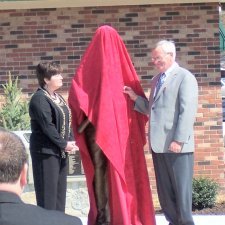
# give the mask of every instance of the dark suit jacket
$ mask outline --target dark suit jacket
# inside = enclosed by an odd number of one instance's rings
[[[76,217],[70,216],[58,211],[48,210],[42,208],[34,205],[29,204],[25,204],[20,198],[20,197],[13,193],[8,192],[0,191],[0,225],[82,225],[82,223],[80,219]]]
[[[31,120],[31,127],[32,133],[30,139],[30,150],[33,152],[60,156],[61,150],[65,149],[68,140],[73,140],[73,135],[70,128],[69,123],[69,113],[66,107],[64,107],[64,115],[62,112],[62,106],[61,108],[55,104],[41,88],[39,88],[32,97],[30,101],[29,108],[29,112]],[[65,133],[64,139],[61,135],[63,129]],[[65,125],[63,122],[66,117]]]

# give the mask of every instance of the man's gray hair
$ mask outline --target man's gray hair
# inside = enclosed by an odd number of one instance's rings
[[[161,47],[164,52],[167,53],[172,53],[174,59],[175,61],[176,55],[176,50],[175,43],[173,41],[167,40],[163,40],[159,41],[156,45],[156,49],[158,47]]]

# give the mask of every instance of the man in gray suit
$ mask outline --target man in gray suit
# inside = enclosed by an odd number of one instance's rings
[[[152,154],[156,178],[158,194],[161,207],[170,225],[194,225],[192,214],[192,184],[194,159],[193,155],[194,149],[194,135],[193,126],[195,119],[198,103],[198,87],[197,82],[193,74],[178,65],[175,60],[176,54],[175,44],[170,41],[164,40],[157,43],[152,52],[152,61],[159,72],[151,81],[151,92],[149,101],[146,99],[136,95],[130,87],[125,87],[123,92],[129,95],[131,99],[135,101],[135,110],[145,114],[149,114],[150,118],[149,125],[149,144]]]
[[[11,133],[0,128],[0,224],[3,225],[83,225],[80,219],[76,217],[70,216],[58,211],[51,210],[47,210],[37,206],[23,203],[20,196],[26,184],[27,178],[27,157],[24,145],[18,136],[13,133]]]

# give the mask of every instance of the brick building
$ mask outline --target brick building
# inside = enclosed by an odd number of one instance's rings
[[[150,80],[156,73],[150,61],[150,51],[154,43],[161,39],[171,39],[175,41],[177,49],[177,60],[179,64],[187,68],[195,74],[199,85],[199,106],[195,128],[196,145],[195,162],[195,176],[205,176],[213,178],[220,184],[221,190],[225,193],[225,154],[222,133],[222,117],[220,79],[221,75],[220,70],[219,26],[219,1],[150,1],[142,0],[136,1],[132,0],[128,1],[123,0],[117,1],[99,1],[95,0],[77,1],[66,0],[62,1],[20,1],[0,2],[0,84],[4,84],[8,78],[7,74],[9,70],[14,77],[18,76],[25,97],[29,97],[37,88],[37,84],[34,69],[38,62],[49,60],[59,61],[64,66],[64,86],[60,91],[66,98],[71,80],[80,62],[82,56],[98,26],[105,24],[111,25],[118,31],[125,43],[129,52],[144,89],[148,96]],[[146,146],[146,156],[152,190],[156,195],[156,188],[151,157]],[[0,86],[0,102],[3,98],[3,91]]]

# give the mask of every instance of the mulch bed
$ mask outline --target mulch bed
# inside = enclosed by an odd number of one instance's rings
[[[225,215],[225,202],[221,203],[214,204],[216,205],[211,208],[206,208],[199,210],[197,210],[193,211],[193,214],[204,215],[202,214],[207,215],[205,214],[210,215]]]
[[[225,202],[221,202],[223,203],[216,203],[214,207],[210,208],[206,208],[199,210],[195,210],[193,211],[193,215],[225,215]],[[156,209],[155,214],[162,214],[162,211],[161,210],[157,210]]]

